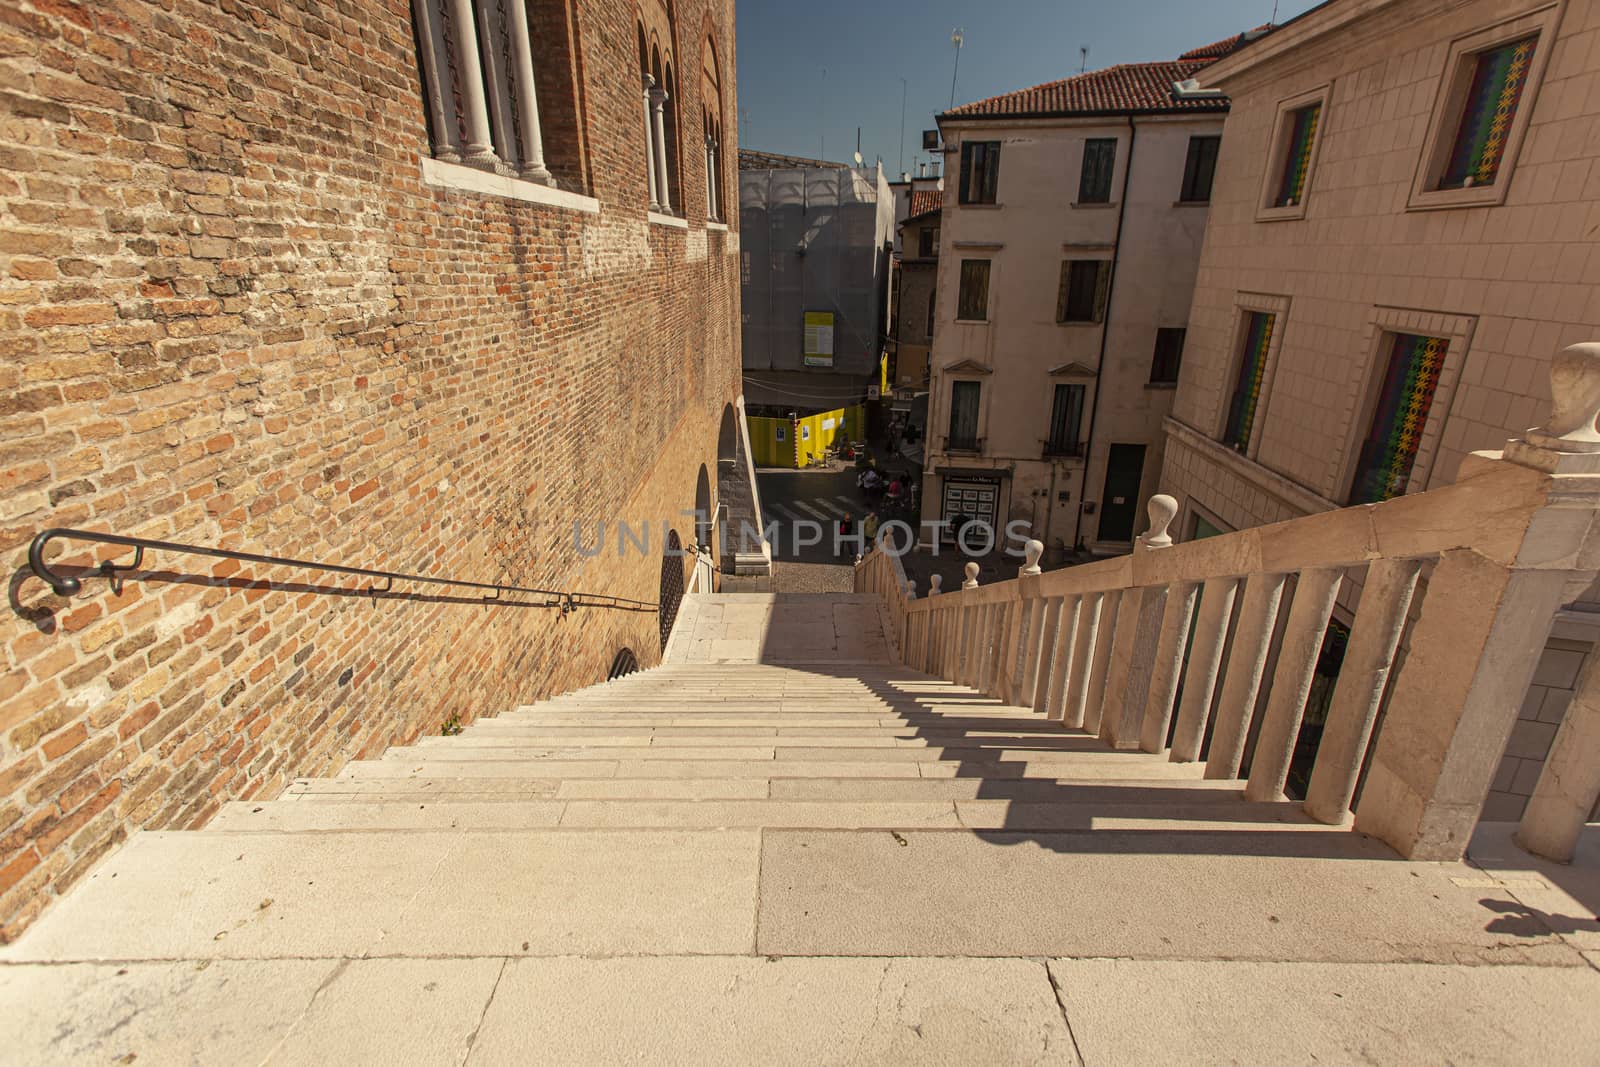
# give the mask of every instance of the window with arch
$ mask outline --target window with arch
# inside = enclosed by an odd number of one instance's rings
[[[718,59],[714,39],[708,35],[704,44],[702,62],[702,115],[705,145],[707,216],[710,220],[721,221],[725,220],[721,145],[723,125],[723,107]]]
[[[647,176],[651,210],[667,214],[679,213],[674,205],[681,205],[678,168],[678,100],[674,27],[670,11],[663,0],[645,0],[639,10],[637,29],[647,157]]]
[[[585,183],[571,0],[412,0],[413,31],[431,153],[440,162],[461,164],[549,186],[580,190]]]

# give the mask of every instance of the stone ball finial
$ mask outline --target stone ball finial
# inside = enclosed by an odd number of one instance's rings
[[[1576,453],[1600,453],[1600,433],[1595,426],[1600,415],[1600,341],[1573,344],[1555,355],[1551,367],[1552,410],[1545,426],[1527,431],[1526,438],[1530,443],[1561,452]]]
[[[1025,546],[1025,563],[1019,570],[1019,575],[1037,575],[1041,573],[1039,562],[1044,549],[1042,542],[1036,539],[1030,539]]]
[[[980,567],[976,561],[969,561],[964,567],[965,579],[962,584],[963,589],[975,588],[979,585],[978,578]]]
[[[1173,541],[1168,530],[1178,511],[1178,503],[1172,496],[1165,494],[1155,494],[1148,500],[1147,511],[1151,525],[1141,540],[1147,548],[1159,548],[1172,546]]]
[[[929,581],[930,585],[929,592],[930,597],[939,595],[942,587],[942,576],[936,573],[931,575]]]

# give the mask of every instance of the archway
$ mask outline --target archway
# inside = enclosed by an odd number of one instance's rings
[[[669,530],[665,549],[661,563],[658,603],[658,621],[660,649],[664,653],[684,594],[685,578],[684,571],[686,557],[680,536],[676,530]]]
[[[639,663],[635,654],[630,648],[624,647],[615,654],[607,675],[607,681],[613,680],[628,674],[633,673],[639,669]]]

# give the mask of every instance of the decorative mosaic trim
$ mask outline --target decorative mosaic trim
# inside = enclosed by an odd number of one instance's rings
[[[1248,313],[1242,349],[1240,369],[1232,400],[1223,442],[1241,451],[1248,447],[1254,419],[1258,406],[1270,346],[1275,325],[1275,315],[1267,312],[1252,311]]]
[[[1406,491],[1449,344],[1447,339],[1408,334],[1395,334],[1386,373],[1369,430],[1363,443],[1351,496],[1351,503],[1373,503],[1401,495]]]
[[[1292,206],[1301,202],[1313,147],[1319,123],[1321,106],[1318,102],[1291,112],[1292,126],[1285,153],[1284,168],[1273,207]]]
[[[1493,184],[1503,157],[1508,136],[1526,83],[1538,38],[1534,35],[1478,53],[1459,128],[1441,182],[1443,188]]]

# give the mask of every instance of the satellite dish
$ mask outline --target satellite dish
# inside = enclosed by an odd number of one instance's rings
[[[853,158],[856,165],[858,167],[862,166],[863,162],[863,157],[860,151],[853,152]]]

